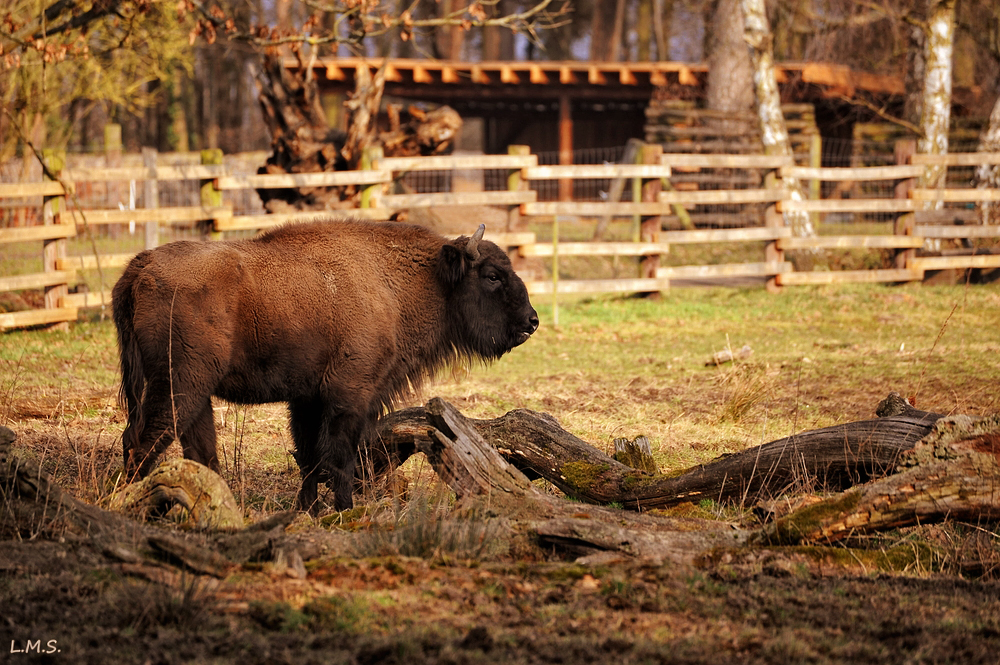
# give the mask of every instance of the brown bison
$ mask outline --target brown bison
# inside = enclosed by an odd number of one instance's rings
[[[374,422],[405,391],[451,361],[478,358],[491,361],[526,341],[539,325],[524,285],[502,249],[483,239],[484,225],[472,236],[449,241],[419,226],[346,220],[281,226],[254,239],[210,243],[176,242],[137,254],[113,289],[113,316],[118,332],[122,377],[120,399],[129,419],[122,440],[127,479],[145,476],[174,438],[179,439],[185,457],[219,470],[211,395],[240,405],[287,401],[296,457],[303,478],[298,500],[301,509],[315,509],[319,480],[332,489],[337,510],[350,509],[358,446],[370,435]]]

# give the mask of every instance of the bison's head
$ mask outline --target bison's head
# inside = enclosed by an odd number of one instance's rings
[[[531,306],[525,284],[516,274],[506,253],[492,242],[482,240],[486,226],[482,225],[471,238],[463,236],[444,245],[439,256],[437,270],[439,279],[447,295],[449,321],[456,345],[461,352],[475,354],[487,359],[494,359],[526,341],[537,328],[539,323],[536,311]]]

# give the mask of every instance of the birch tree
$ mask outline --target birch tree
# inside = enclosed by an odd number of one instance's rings
[[[773,50],[773,40],[766,14],[764,0],[741,0],[744,23],[744,35],[750,50],[758,114],[765,154],[791,157],[793,154],[785,121],[780,106],[780,96],[775,73]],[[798,211],[784,212],[784,220],[795,236],[815,236],[816,232],[809,213]],[[806,198],[800,180],[792,177],[783,177],[782,181],[792,200],[802,200]]]
[[[925,45],[925,73],[920,126],[923,134],[918,141],[918,152],[928,154],[948,154],[948,135],[950,120],[952,84],[952,66],[955,20],[955,0],[929,0]],[[946,167],[934,165],[926,168],[920,183],[920,187],[943,187]]]

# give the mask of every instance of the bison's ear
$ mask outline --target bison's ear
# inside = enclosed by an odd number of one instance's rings
[[[451,244],[445,244],[440,251],[437,267],[437,271],[438,277],[442,284],[446,286],[453,287],[459,283],[465,278],[469,265],[468,257],[466,252]]]

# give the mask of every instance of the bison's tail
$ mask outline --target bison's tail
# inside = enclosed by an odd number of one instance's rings
[[[145,382],[141,352],[135,332],[134,323],[135,307],[134,284],[145,261],[145,253],[141,253],[129,264],[120,280],[116,284],[112,293],[112,316],[117,329],[122,379],[119,395],[119,405],[127,411],[127,425],[123,434],[123,448],[125,452],[125,466],[129,465],[128,452],[137,445],[139,433],[142,429],[142,417],[141,403]]]

